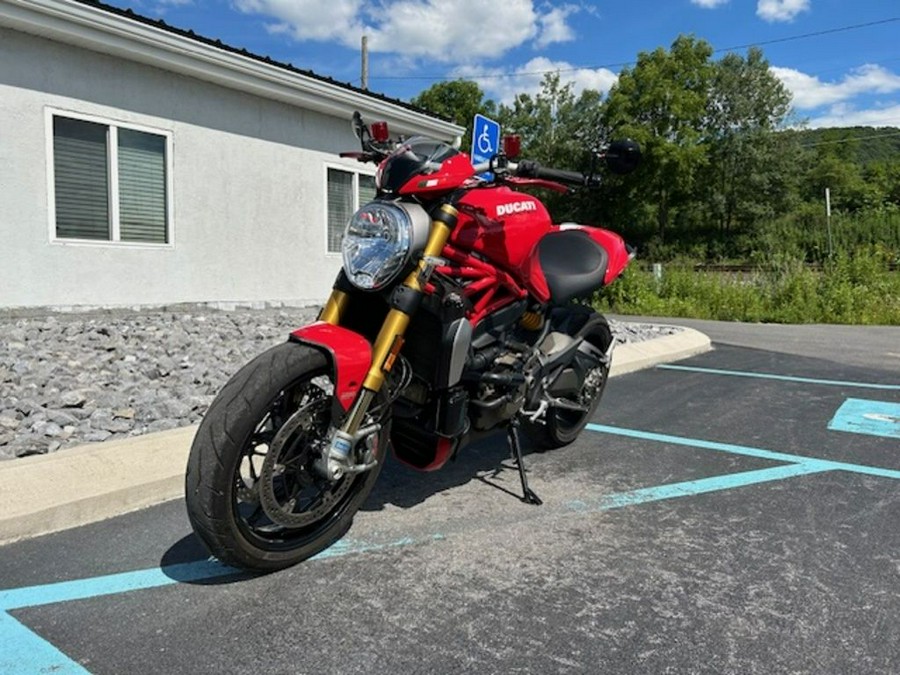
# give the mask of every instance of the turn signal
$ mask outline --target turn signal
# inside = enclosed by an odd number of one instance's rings
[[[377,142],[381,143],[386,142],[389,138],[389,133],[387,121],[379,121],[371,123],[371,130],[372,138]]]
[[[511,159],[518,157],[521,151],[521,136],[517,135],[505,135],[502,140],[504,154]]]

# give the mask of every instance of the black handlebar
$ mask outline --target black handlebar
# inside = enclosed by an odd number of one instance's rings
[[[586,186],[588,183],[588,177],[579,172],[542,167],[536,161],[524,160],[518,163],[516,175],[521,177],[545,179],[561,183],[578,186]]]

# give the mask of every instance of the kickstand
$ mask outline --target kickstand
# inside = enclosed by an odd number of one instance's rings
[[[518,469],[521,481],[523,493],[522,501],[529,504],[540,505],[544,502],[529,488],[526,475],[518,433],[520,425],[518,414],[510,420],[507,431],[508,442],[513,458],[516,462]]]

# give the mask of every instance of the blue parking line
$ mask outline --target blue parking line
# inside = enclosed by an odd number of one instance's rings
[[[772,461],[803,464],[812,461],[823,466],[827,465],[829,469],[900,480],[900,471],[878,467],[828,460],[816,457],[790,454],[746,446],[716,442],[671,435],[597,424],[589,424],[585,427],[592,431],[613,435],[710,450],[753,457]]]
[[[0,611],[25,608],[91,598],[165,586],[180,582],[190,582],[207,580],[242,574],[240,570],[221,564],[213,559],[164,567],[160,567],[123,573],[9,590],[0,591]]]
[[[25,675],[49,673],[65,675],[89,675],[89,671],[71,659],[49,642],[41,638],[9,614],[0,611],[0,673],[7,675]]]
[[[246,573],[213,560],[199,561],[71,581],[0,591],[0,675],[27,675],[45,673],[56,673],[85,675],[88,671],[6,612],[13,610],[161,587],[178,583],[207,581]],[[405,546],[415,543],[411,538],[405,538],[386,544],[371,544],[350,540],[341,540],[309,560],[321,560],[352,554]],[[443,535],[434,535],[432,539],[441,539]]]
[[[657,366],[658,369],[704,373],[709,374],[774,380],[821,385],[900,391],[900,385],[869,383],[854,381],[820,379],[790,376],[768,373],[718,369],[667,364]]]
[[[30,674],[48,672],[79,675],[90,674],[87,670],[6,612],[13,610],[161,587],[181,582],[195,582],[244,574],[240,571],[212,560],[207,560],[78,580],[0,591],[0,673]],[[764,449],[589,423],[586,428],[594,432],[736,454],[785,463],[780,466],[638,489],[604,496],[592,501],[571,501],[564,507],[574,512],[603,511],[652,502],[720,491],[829,471],[845,471],[900,480],[900,471],[772,451]],[[406,538],[386,544],[373,544],[342,540],[310,560],[322,559],[413,544],[414,540]],[[443,535],[433,535],[432,539],[442,539]]]
[[[83,579],[0,591],[0,611],[39,606],[160,587],[178,583],[198,582],[227,576],[246,575],[244,571],[223,564],[213,559]],[[309,561],[321,560],[353,554],[400,547],[416,543],[411,538],[405,538],[385,544],[374,544],[351,540],[340,540],[327,549],[312,557]],[[441,535],[433,535],[438,540]]]
[[[790,464],[769,468],[722,475],[689,481],[645,488],[604,496],[590,502],[572,501],[567,504],[570,509],[578,511],[603,511],[652,502],[727,490],[746,486],[834,470],[828,463],[814,460],[810,460],[802,463]]]

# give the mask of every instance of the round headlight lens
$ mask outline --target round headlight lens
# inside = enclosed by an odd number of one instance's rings
[[[362,290],[379,290],[395,279],[408,260],[412,236],[412,222],[408,213],[398,205],[388,202],[372,202],[358,210],[349,221],[342,242],[344,269],[349,281]]]

